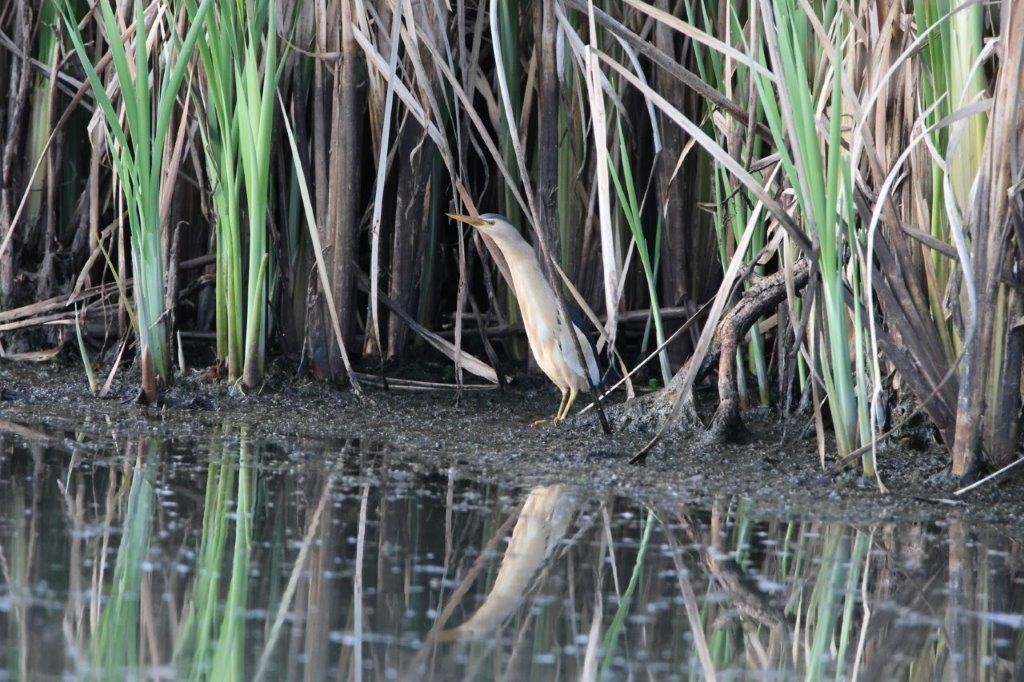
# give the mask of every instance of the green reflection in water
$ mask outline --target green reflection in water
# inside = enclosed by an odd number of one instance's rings
[[[140,442],[136,460],[130,472],[123,480],[123,485],[129,486],[128,498],[122,521],[122,532],[116,555],[112,582],[100,612],[97,632],[93,639],[92,656],[93,669],[88,674],[107,679],[118,679],[126,674],[125,669],[135,666],[139,649],[139,636],[140,602],[145,574],[144,569],[150,542],[150,531],[154,507],[154,477],[161,450],[156,440]]]
[[[245,643],[244,620],[247,602],[248,577],[252,538],[253,498],[254,479],[257,468],[252,465],[248,440],[244,433],[240,437],[236,454],[231,450],[225,450],[208,465],[201,536],[194,591],[185,606],[186,615],[178,635],[174,653],[175,667],[190,679],[201,679],[207,674],[218,680],[245,679],[244,647]],[[228,530],[233,524],[234,532],[231,542],[233,551],[227,582],[227,596],[222,600],[222,568],[229,539]]]
[[[601,676],[605,676],[609,673],[614,655],[617,653],[619,640],[622,632],[626,617],[629,613],[637,587],[641,580],[649,542],[655,519],[654,515],[649,509],[646,514],[646,520],[636,558],[627,588],[621,598],[611,623],[605,635],[603,644],[604,654],[601,666]]]

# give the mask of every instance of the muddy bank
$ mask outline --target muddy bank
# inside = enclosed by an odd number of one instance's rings
[[[801,421],[783,424],[769,412],[747,412],[743,418],[752,436],[745,443],[712,447],[696,436],[670,438],[641,466],[627,464],[629,457],[650,438],[650,434],[621,432],[605,437],[592,413],[560,425],[531,426],[531,422],[555,411],[559,396],[544,383],[526,381],[502,390],[484,390],[415,392],[367,387],[363,400],[347,388],[308,380],[278,368],[262,391],[247,395],[193,372],[167,391],[162,407],[143,407],[131,402],[136,390],[128,380],[114,387],[108,400],[90,395],[80,366],[0,364],[0,432],[19,438],[57,440],[50,433],[74,430],[82,444],[53,442],[49,444],[88,452],[88,440],[132,437],[147,434],[173,440],[194,438],[221,426],[243,427],[295,457],[327,457],[354,446],[403,459],[411,468],[456,468],[462,473],[517,487],[560,482],[575,484],[594,497],[615,493],[643,499],[705,505],[721,494],[751,499],[759,514],[793,516],[811,514],[826,521],[869,522],[888,520],[934,520],[954,512],[981,521],[1013,523],[1024,519],[1024,483],[1014,476],[953,500],[950,484],[941,476],[947,463],[944,451],[925,440],[912,449],[901,442],[886,443],[879,451],[879,474],[891,492],[880,495],[874,483],[850,471],[834,476],[821,469],[811,427]]]

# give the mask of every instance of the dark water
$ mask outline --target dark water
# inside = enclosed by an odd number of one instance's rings
[[[556,484],[515,490],[390,458],[386,447],[354,441],[293,445],[249,439],[237,429],[183,438],[82,436],[8,424],[0,440],[0,668],[11,678],[57,677],[263,679],[574,679],[820,679],[1020,679],[1024,673],[1024,579],[1020,535],[1012,529],[977,527],[953,517],[931,524],[853,525],[800,520],[765,520],[741,500],[723,498],[710,509],[689,507],[682,499],[654,506]]]

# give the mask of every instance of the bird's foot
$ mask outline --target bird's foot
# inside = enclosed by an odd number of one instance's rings
[[[544,417],[535,420],[530,423],[530,426],[535,428],[543,426],[555,425],[563,421],[554,417]]]

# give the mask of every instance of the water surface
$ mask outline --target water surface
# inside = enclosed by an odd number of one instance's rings
[[[1024,677],[1024,576],[1020,534],[1013,529],[978,526],[952,516],[939,522],[866,525],[765,518],[742,499],[722,498],[706,509],[677,500],[661,506],[558,483],[518,489],[464,477],[457,469],[435,469],[391,455],[386,444],[344,440],[314,444],[251,438],[239,427],[188,435],[86,436],[37,424],[5,424],[0,441],[0,667],[12,678],[66,677],[261,679],[495,679],[852,679],[1008,679]]]

